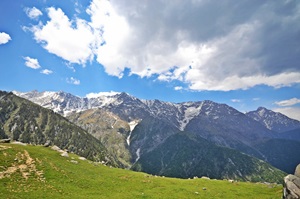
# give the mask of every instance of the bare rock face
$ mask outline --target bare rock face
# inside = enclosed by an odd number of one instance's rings
[[[300,164],[296,167],[295,174],[296,175],[290,175],[292,174],[287,175],[284,179],[284,184],[283,199],[300,199]]]

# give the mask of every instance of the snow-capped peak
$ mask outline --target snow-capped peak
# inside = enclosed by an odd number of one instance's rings
[[[246,113],[246,115],[259,122],[269,129],[278,132],[283,132],[291,130],[298,128],[300,128],[300,122],[296,120],[290,118],[280,113],[269,110],[263,107],[259,107],[256,111],[253,111]]]

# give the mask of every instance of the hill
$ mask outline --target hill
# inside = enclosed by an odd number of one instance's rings
[[[114,168],[88,161],[80,160],[78,156],[74,154],[70,154],[68,158],[60,156],[57,152],[45,147],[27,145],[27,146],[8,144],[0,144],[0,198],[125,198],[219,198],[258,198],[262,199],[267,198],[280,198],[282,194],[282,186],[273,184],[257,184],[245,182],[236,182],[232,183],[227,181],[200,179],[193,179],[189,180],[170,178],[157,177],[143,173]]]
[[[108,152],[100,141],[81,128],[71,123],[62,116],[22,98],[10,93],[0,91],[0,138],[10,138],[13,140],[20,141],[25,143],[40,144],[50,143],[52,145],[56,145],[62,149],[66,149],[92,160],[97,161],[104,161],[115,166],[119,165],[118,161],[111,155]]]

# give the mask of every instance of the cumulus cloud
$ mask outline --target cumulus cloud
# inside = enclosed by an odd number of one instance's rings
[[[25,8],[25,11],[28,17],[32,19],[38,19],[39,17],[40,16],[44,14],[40,11],[40,10],[35,7],[31,8]]]
[[[41,23],[35,26],[31,27],[31,31],[34,33],[34,37],[37,42],[41,43],[44,48],[50,52],[70,62],[71,63],[75,63],[85,65],[86,62],[93,59],[93,45],[95,37],[91,28],[84,20],[78,18],[74,21],[70,21],[63,11],[59,7],[58,9],[51,7],[47,9],[48,15],[50,19],[45,25]]]
[[[142,4],[132,0],[122,1],[92,0],[86,11],[90,17],[89,21],[78,18],[70,20],[61,9],[49,8],[47,12],[50,20],[45,24],[41,23],[31,28],[37,41],[41,43],[48,51],[72,63],[84,64],[95,57],[109,75],[117,76],[121,78],[125,69],[129,69],[130,73],[143,77],[157,76],[159,81],[169,81],[178,80],[187,84],[190,90],[214,90],[225,91],[250,88],[259,85],[266,85],[277,88],[293,85],[300,82],[300,54],[298,42],[300,38],[300,3],[296,1],[239,1],[227,0],[222,2],[205,0],[198,1],[192,0],[171,2],[160,0],[147,1]]]
[[[33,69],[37,69],[41,68],[41,67],[37,59],[31,58],[27,56],[28,57],[24,57],[25,63],[26,66]]]
[[[280,101],[275,102],[276,105],[281,106],[292,106],[300,103],[300,99],[296,98],[291,98],[291,99]]]
[[[283,114],[293,119],[299,120],[300,122],[300,107],[286,107],[282,108],[277,108],[273,109],[273,111],[282,113]]]
[[[97,60],[104,65],[110,75],[119,74],[125,66],[130,69],[132,74],[136,74],[142,77],[158,74],[158,79],[162,81],[180,80],[188,84],[191,90],[219,90],[226,91],[240,89],[246,89],[258,85],[266,85],[278,88],[291,85],[299,82],[299,51],[295,41],[299,40],[300,27],[297,22],[300,18],[300,4],[295,2],[244,2],[226,1],[221,3],[212,1],[188,1],[182,2],[178,1],[170,3],[158,0],[149,1],[142,5],[129,0],[125,2],[117,0],[112,3],[112,13],[123,19],[123,28],[119,28],[116,24],[113,30],[120,32],[125,28],[125,33],[116,44],[108,42],[102,47],[108,49],[114,49],[115,53],[114,59],[108,59],[104,61],[99,58]],[[106,25],[104,23],[104,32],[108,35],[114,31],[105,30]],[[113,54],[108,53],[103,60]],[[100,50],[97,56],[101,58]]]
[[[73,77],[69,78],[66,79],[67,83],[76,85],[80,85],[80,80],[77,79]]]
[[[0,45],[3,44],[5,44],[11,40],[11,39],[10,35],[4,32],[0,32]]]
[[[54,72],[48,69],[45,69],[40,72],[41,73],[47,75],[52,74]]]

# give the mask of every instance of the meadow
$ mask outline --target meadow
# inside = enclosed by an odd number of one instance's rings
[[[244,198],[262,199],[281,198],[282,194],[282,186],[275,184],[254,183],[246,182],[230,182],[227,180],[220,180],[196,178],[197,179],[183,179],[169,178],[161,176],[154,176],[149,174],[111,167],[87,160],[83,160],[74,154],[69,154],[69,157],[62,157],[59,152],[40,146],[9,144],[0,144],[0,198],[8,198],[12,199],[17,198],[107,198],[120,199],[145,198],[221,198],[225,199]]]

